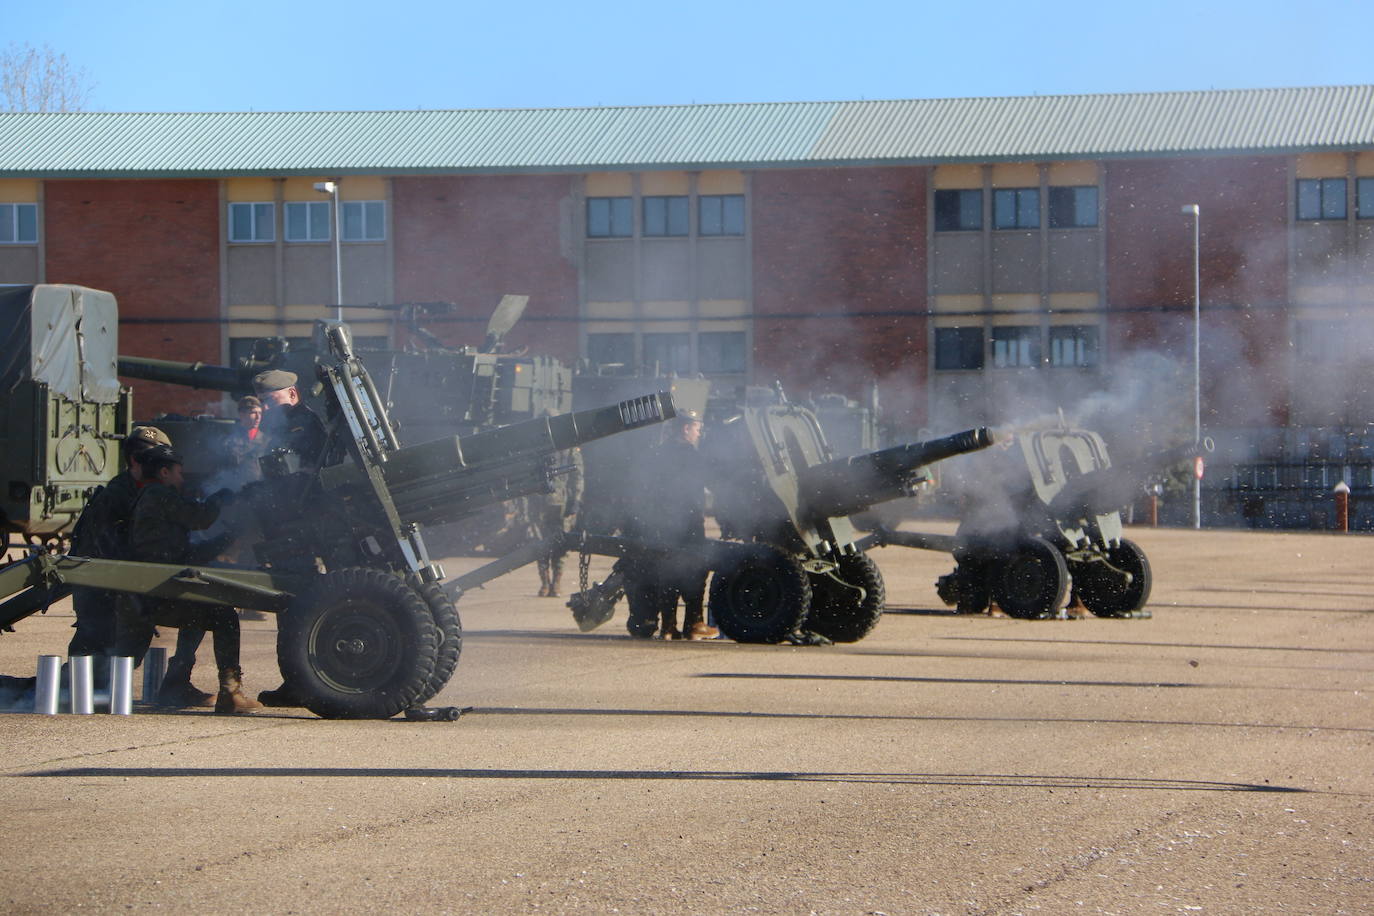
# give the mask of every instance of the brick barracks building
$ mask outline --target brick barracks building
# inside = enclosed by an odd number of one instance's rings
[[[1127,376],[1172,390],[1191,433],[1194,296],[1200,294],[1202,424],[1206,431],[1246,430],[1233,472],[1210,487],[1278,486],[1285,466],[1324,467],[1312,493],[1333,473],[1371,494],[1370,310],[1374,310],[1374,86],[1124,95],[540,110],[144,114],[0,113],[0,284],[75,283],[114,291],[120,303],[122,353],[227,363],[259,336],[305,337],[314,318],[334,316],[336,274],[354,334],[369,343],[405,344],[394,310],[361,306],[447,302],[456,308],[427,326],[451,345],[480,344],[489,313],[503,293],[529,294],[530,306],[507,344],[559,357],[704,374],[724,388],[779,380],[793,397],[832,391],[858,398],[877,384],[888,422],[900,432],[1004,421],[1122,389]],[[137,382],[138,414],[206,409],[206,394]]]

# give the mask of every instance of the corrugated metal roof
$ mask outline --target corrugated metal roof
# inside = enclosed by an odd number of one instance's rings
[[[667,106],[621,108],[338,112],[159,113],[0,113],[0,177],[63,177],[378,174],[645,169],[695,167],[789,166],[1090,158],[1374,148],[1374,86],[1037,97]]]

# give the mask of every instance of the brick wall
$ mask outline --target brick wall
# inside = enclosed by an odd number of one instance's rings
[[[901,425],[916,425],[925,418],[926,319],[890,313],[926,310],[926,171],[923,167],[757,171],[752,176],[753,290],[755,316],[754,357],[760,383],[779,377],[793,397],[833,391],[860,398],[872,381],[880,382],[886,417]],[[839,317],[805,320],[785,316],[813,312]]]
[[[208,180],[46,181],[44,195],[47,281],[76,284],[113,292],[120,306],[120,353],[176,360],[216,362],[220,361],[219,214],[217,182]],[[144,419],[165,412],[195,413],[220,404],[216,394],[127,379],[134,389],[136,418]],[[172,318],[209,318],[202,323],[136,323],[128,320]]]
[[[508,348],[528,346],[532,352],[555,356],[570,362],[577,358],[578,279],[575,263],[567,257],[571,179],[566,176],[486,176],[438,178],[397,178],[393,183],[395,238],[395,287],[398,301],[445,301],[457,304],[464,321],[436,322],[428,327],[452,346],[482,344],[488,318],[503,294],[523,294],[531,297],[523,318],[507,338]]]

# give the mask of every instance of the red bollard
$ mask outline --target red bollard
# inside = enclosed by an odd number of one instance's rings
[[[1349,532],[1349,501],[1350,487],[1342,480],[1334,488],[1336,515],[1336,530],[1340,532]]]

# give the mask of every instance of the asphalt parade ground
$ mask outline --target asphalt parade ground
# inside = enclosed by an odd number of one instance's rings
[[[1154,565],[1153,619],[1032,621],[953,615],[938,602],[932,582],[953,565],[944,554],[885,547],[874,554],[887,582],[889,612],[866,640],[832,648],[631,641],[623,613],[593,633],[579,634],[562,600],[534,598],[538,577],[530,566],[463,597],[464,651],[454,679],[434,703],[474,708],[457,722],[323,721],[300,709],[229,716],[137,710],[133,717],[0,714],[0,913],[127,911],[302,913],[456,912],[967,914],[1371,913],[1374,901],[1374,539],[1357,535],[1195,531],[1131,529]],[[72,615],[65,602],[0,636],[0,674],[31,676],[39,654],[64,651]],[[277,685],[273,620],[244,622],[244,677],[252,692]],[[207,690],[215,681],[208,639],[194,681]],[[451,575],[482,561],[447,560]]]

